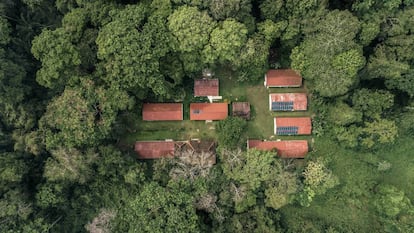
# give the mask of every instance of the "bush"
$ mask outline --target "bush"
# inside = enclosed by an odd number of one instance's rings
[[[228,117],[228,118],[218,123],[217,128],[218,138],[220,146],[221,146],[228,149],[234,149],[238,147],[238,146],[241,142],[243,138],[243,133],[246,128],[247,124],[247,123],[244,119],[237,117]]]

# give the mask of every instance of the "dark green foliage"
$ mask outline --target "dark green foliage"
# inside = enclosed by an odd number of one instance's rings
[[[243,24],[231,19],[230,20],[226,20],[218,27],[213,30],[210,35],[210,42],[205,48],[204,52],[206,61],[211,64],[217,61],[222,63],[229,62],[235,62],[239,54],[242,47],[246,42],[247,36],[247,28]]]
[[[109,85],[126,90],[136,89],[142,91],[149,88],[158,95],[163,96],[168,96],[168,85],[165,81],[159,67],[159,60],[169,52],[169,38],[166,26],[163,20],[159,20],[157,16],[146,18],[147,11],[144,5],[131,5],[122,10],[114,11],[113,21],[105,25],[100,31],[96,41],[98,48],[98,58],[103,61],[106,74],[102,77]],[[154,31],[161,32],[158,36]]]
[[[388,185],[381,185],[376,188],[376,194],[377,196],[375,201],[374,199],[374,205],[380,215],[391,218],[396,218],[398,214],[405,211],[405,212],[413,208],[409,199],[405,196],[404,192],[403,192],[392,186]]]
[[[114,220],[116,223],[113,229],[118,232],[154,232],[158,233],[167,232],[198,232],[197,219],[198,218],[192,205],[192,197],[184,192],[177,190],[173,190],[162,187],[155,183],[148,183],[142,187],[142,190],[138,196],[132,198],[125,203],[125,207],[123,209]]]
[[[46,112],[40,121],[40,127],[45,136],[45,143],[47,148],[54,148],[62,146],[70,146],[68,147],[87,145],[96,145],[99,141],[107,137],[115,120],[118,111],[127,109],[131,104],[131,100],[126,93],[116,88],[106,88],[95,86],[93,82],[85,79],[80,87],[76,88],[66,88],[62,95],[52,100],[48,106]]]
[[[0,6],[0,232],[296,232],[414,232],[413,198],[412,137],[414,130],[413,98],[414,94],[414,0],[366,0],[344,1],[310,0],[165,0],[143,1],[121,0],[3,0]],[[305,81],[299,92],[308,92],[314,135],[308,139],[311,150],[305,160],[279,159],[275,151],[244,150],[247,136],[270,140],[280,139],[270,135],[272,125],[266,120],[278,115],[267,111],[267,91],[258,83],[268,68],[293,68],[301,73]],[[225,100],[252,98],[263,99],[262,106],[255,104],[255,120],[264,119],[258,124],[251,124],[239,118],[230,117],[213,125],[202,122],[153,122],[145,125],[140,120],[142,102],[184,102],[184,112],[188,113],[188,102],[192,100],[192,79],[199,78],[205,68],[212,69],[220,80],[220,92]],[[135,139],[164,139],[171,134],[173,139],[212,138],[218,140],[217,164],[212,165],[212,154],[187,151],[174,160],[138,161],[132,149]],[[292,90],[272,89],[268,92],[297,92]],[[301,116],[306,113],[282,113],[291,116]],[[281,140],[300,139],[292,135]]]
[[[245,139],[243,136],[243,132],[244,132],[247,126],[247,122],[243,119],[238,117],[228,117],[228,118],[224,120],[219,122],[216,127],[218,134],[218,139],[221,147],[225,148],[234,149],[238,147],[240,148],[245,143],[243,139]]]
[[[32,49],[33,56],[42,62],[42,68],[37,73],[37,82],[45,87],[62,89],[70,79],[73,74],[73,70],[81,63],[79,51],[71,42],[69,37],[63,29],[57,29],[53,31],[49,30],[42,31],[44,32],[34,39]]]
[[[329,108],[328,116],[327,120],[328,120],[333,124],[344,126],[357,122],[357,123],[362,121],[362,112],[358,109],[351,108],[350,106],[345,103],[341,101],[339,101]]]
[[[347,11],[339,11],[335,10],[326,14],[322,20],[318,21],[312,30],[300,46],[293,49],[291,55],[292,63],[292,67],[296,70],[300,71],[304,78],[312,83],[312,88],[322,96],[327,97],[342,95],[348,92],[353,85],[358,81],[357,72],[365,65],[365,59],[363,56],[361,46],[355,43],[355,37],[360,29],[360,24],[357,18]]]
[[[394,96],[390,92],[381,90],[377,91],[372,91],[368,89],[360,89],[353,94],[352,98],[352,102],[353,108],[357,111],[362,113],[365,117],[374,118],[372,119],[379,118],[384,111],[392,107],[394,103]]]

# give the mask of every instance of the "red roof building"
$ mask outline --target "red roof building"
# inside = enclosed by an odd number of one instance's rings
[[[307,109],[307,97],[306,93],[279,93],[275,94],[269,94],[269,110],[274,111],[306,111]]]
[[[183,120],[183,107],[182,103],[145,103],[147,104],[143,104],[142,117],[144,121],[166,121]]]
[[[219,96],[219,80],[217,79],[199,79],[194,81],[194,96]]]
[[[277,151],[277,155],[283,158],[304,158],[308,152],[308,142],[305,140],[299,140],[277,141],[271,141],[253,140],[249,140],[248,139],[247,144],[248,149],[255,148],[259,150],[273,151],[273,150]]]
[[[191,103],[190,106],[190,120],[222,120],[228,117],[228,104],[226,103]]]
[[[174,157],[175,143],[172,141],[139,141],[135,143],[135,150],[137,153],[139,158],[142,159],[155,159],[167,157],[168,158]]]
[[[277,135],[310,135],[312,130],[311,119],[310,117],[278,117],[274,118],[274,133]]]
[[[270,70],[266,73],[265,78],[264,84],[267,88],[272,87],[300,87],[302,84],[302,77],[295,71],[291,69],[279,69],[275,70]]]

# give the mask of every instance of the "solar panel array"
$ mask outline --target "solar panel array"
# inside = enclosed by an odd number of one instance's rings
[[[277,127],[276,133],[278,134],[276,135],[297,135],[298,133],[298,127],[294,126],[288,126],[286,127]]]
[[[272,110],[275,111],[292,111],[293,109],[293,101],[288,101],[290,102],[272,102]]]

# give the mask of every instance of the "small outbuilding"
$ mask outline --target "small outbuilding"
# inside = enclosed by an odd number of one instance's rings
[[[190,106],[190,120],[223,120],[227,118],[228,114],[228,104],[226,103],[191,103]]]
[[[153,159],[166,158],[170,158],[174,157],[175,145],[176,144],[172,141],[139,141],[135,143],[135,151],[138,155],[138,158],[143,159]]]
[[[306,93],[278,93],[274,94],[269,94],[269,110],[274,111],[306,111],[307,109],[307,97]]]
[[[142,113],[142,117],[144,121],[178,121],[183,120],[183,104],[181,103],[144,103],[143,106]]]
[[[307,154],[309,149],[308,146],[308,142],[305,140],[296,140],[276,141],[272,141],[252,140],[248,140],[247,143],[247,149],[250,149],[255,148],[259,150],[274,151],[276,151],[278,156],[282,157],[283,158],[302,158],[306,157]]]
[[[291,69],[271,69],[273,70],[268,70],[268,71],[265,75],[265,79],[264,83],[265,87],[269,88],[270,87],[298,87],[302,86],[302,77],[295,71]]]
[[[310,135],[312,131],[311,118],[309,117],[278,117],[274,118],[274,134],[279,135]]]
[[[199,79],[194,81],[194,96],[197,97],[220,96],[219,95],[219,80],[217,79]]]
[[[247,120],[251,119],[250,118],[250,103],[248,102],[233,102],[232,105],[232,116],[235,116],[243,118]]]

